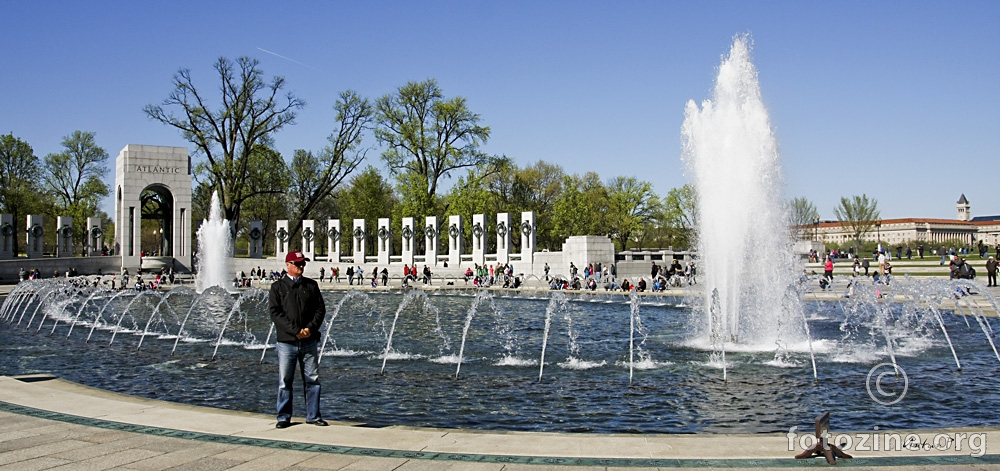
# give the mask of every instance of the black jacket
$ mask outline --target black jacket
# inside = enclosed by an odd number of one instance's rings
[[[309,339],[320,339],[320,328],[324,320],[326,312],[323,298],[316,281],[305,277],[300,277],[299,283],[294,282],[289,276],[283,276],[272,284],[269,293],[269,311],[271,319],[277,332],[277,341],[282,342],[296,342],[296,336],[301,329],[308,328],[311,334]]]

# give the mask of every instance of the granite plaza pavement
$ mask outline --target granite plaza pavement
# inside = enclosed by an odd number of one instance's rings
[[[333,423],[327,428],[298,423],[286,430],[275,429],[273,416],[199,407],[135,397],[92,388],[45,375],[23,377],[0,377],[0,470],[261,470],[581,470],[753,468],[762,469],[803,469],[830,466],[821,458],[795,460],[785,434],[570,434],[523,432],[501,432],[403,427],[367,428],[348,423]],[[911,431],[925,437],[937,434],[981,434],[985,455],[973,457],[969,449],[864,451],[851,450],[854,459],[839,459],[836,466],[879,470],[1000,469],[1000,427]],[[0,297],[5,297],[13,286],[0,286]],[[832,433],[851,432],[837,430],[835,410]],[[821,298],[837,296],[830,292],[818,294]]]

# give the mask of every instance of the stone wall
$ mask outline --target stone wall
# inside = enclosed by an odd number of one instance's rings
[[[100,273],[106,274],[117,273],[121,270],[122,260],[120,256],[95,257],[35,258],[30,259],[24,258],[0,261],[0,283],[6,284],[17,283],[19,278],[19,269],[29,270],[37,268],[41,273],[43,279],[53,277],[54,271],[58,271],[60,276],[65,276],[66,271],[71,268],[76,268],[79,275],[88,275]]]

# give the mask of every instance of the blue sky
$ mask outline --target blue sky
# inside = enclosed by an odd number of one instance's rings
[[[298,2],[82,2],[6,2],[0,37],[4,70],[0,75],[0,133],[11,133],[31,144],[39,157],[61,150],[61,139],[75,130],[92,131],[113,159],[127,143],[190,147],[175,130],[146,118],[141,107],[162,102],[172,90],[171,79],[179,68],[189,68],[202,91],[218,87],[212,66],[217,57],[258,57],[267,76],[285,76],[289,90],[308,103],[295,122],[275,136],[277,149],[289,159],[294,149],[320,150],[333,128],[333,104],[341,90],[353,89],[372,100],[408,82],[436,78],[447,96],[463,95],[493,133],[484,150],[514,158],[522,167],[541,160],[561,165],[569,173],[597,172],[606,180],[622,174],[650,181],[661,195],[686,182],[680,155],[680,132],[685,102],[709,99],[717,67],[736,34],[751,33],[762,92],[781,148],[786,197],[805,196],[830,220],[840,197],[864,193],[878,200],[883,217],[955,217],[955,203],[963,192],[972,204],[973,215],[1000,215],[1000,1],[915,2],[670,2],[502,1]],[[378,167],[378,149],[368,155]]]

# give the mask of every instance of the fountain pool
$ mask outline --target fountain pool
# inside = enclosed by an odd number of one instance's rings
[[[898,300],[876,297],[875,286],[855,285],[854,296],[837,302],[814,302],[803,294],[819,374],[815,382],[807,345],[781,344],[728,352],[728,379],[711,358],[711,347],[690,332],[703,315],[682,305],[681,298],[591,294],[478,292],[452,293],[331,291],[324,294],[328,308],[321,364],[325,418],[381,426],[395,425],[502,430],[619,433],[769,432],[806,427],[819,410],[834,410],[840,429],[942,427],[996,424],[1000,398],[994,388],[1000,362],[991,347],[993,320],[975,315],[992,307],[969,297],[953,298],[956,289],[978,287],[953,282],[900,279],[892,286]],[[0,320],[0,374],[50,373],[92,386],[147,397],[237,410],[272,413],[276,367],[264,292],[254,289],[231,294],[215,287],[200,294],[186,287],[163,292],[108,291],[73,287],[52,280],[20,284],[5,301]],[[873,366],[893,359],[908,375],[907,393],[899,403],[884,406],[867,395],[866,379]],[[899,384],[884,383],[887,393],[899,393]]]

